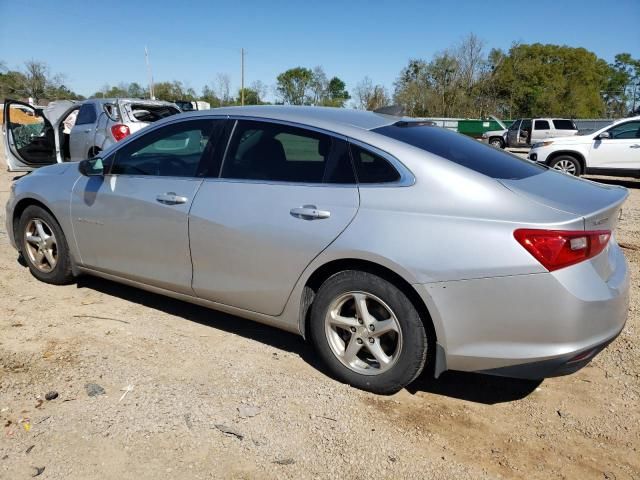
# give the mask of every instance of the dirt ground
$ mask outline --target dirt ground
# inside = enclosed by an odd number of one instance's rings
[[[56,287],[37,282],[19,262],[17,254],[8,244],[2,207],[0,237],[0,479],[40,478],[44,479],[261,478],[456,478],[513,478],[640,479],[640,331],[640,181],[621,181],[632,191],[617,233],[632,268],[632,298],[628,322],[621,336],[580,373],[535,383],[448,371],[437,382],[424,377],[394,396],[384,397],[359,391],[329,379],[302,338],[264,326],[103,280],[83,277],[74,286]],[[0,172],[0,204],[5,204],[12,175]],[[55,390],[59,397],[45,401],[45,394]],[[89,396],[87,390],[99,391],[98,384],[106,394]]]

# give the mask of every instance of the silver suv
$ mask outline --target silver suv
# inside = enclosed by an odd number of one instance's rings
[[[131,134],[160,119],[179,113],[179,108],[173,103],[162,101],[119,98],[121,99],[91,99],[81,102],[64,101],[52,102],[46,107],[37,107],[14,100],[6,100],[4,108],[4,121],[3,130],[7,136],[6,158],[8,171],[28,171],[45,165],[70,161],[77,161],[92,157]]]

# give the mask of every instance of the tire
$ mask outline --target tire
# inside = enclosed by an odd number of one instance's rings
[[[312,305],[310,329],[312,343],[328,369],[336,378],[357,388],[380,394],[394,393],[411,383],[423,371],[427,358],[428,340],[423,322],[414,306],[404,293],[393,284],[371,273],[351,270],[338,273],[326,280],[319,289]],[[360,308],[355,307],[359,299]]]
[[[582,167],[579,161],[575,157],[568,155],[562,155],[553,159],[549,164],[550,167],[568,174],[579,177],[582,173]]]
[[[505,144],[503,139],[499,137],[491,137],[489,141],[490,145],[496,148],[504,149],[505,148]]]
[[[64,233],[55,218],[47,210],[35,205],[26,208],[20,218],[16,234],[22,255],[34,277],[43,282],[58,285],[73,283],[72,265],[68,245]]]

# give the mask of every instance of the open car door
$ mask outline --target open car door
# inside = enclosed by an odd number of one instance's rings
[[[23,102],[7,99],[4,104],[3,130],[6,162],[9,171],[29,171],[47,165],[57,163],[56,135],[50,121],[46,118],[42,109]]]

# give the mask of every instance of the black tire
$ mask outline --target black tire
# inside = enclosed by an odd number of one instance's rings
[[[313,345],[329,370],[336,378],[357,388],[380,394],[392,394],[406,386],[416,379],[423,369],[427,360],[428,340],[425,328],[418,312],[404,293],[393,284],[371,273],[351,270],[338,273],[326,280],[319,289],[312,305],[310,324],[310,335]],[[364,374],[347,367],[333,350],[329,340],[325,320],[336,300],[351,292],[364,292],[380,299],[389,307],[397,320],[402,335],[393,338],[402,340],[396,343],[397,355],[392,355],[394,359],[389,368],[377,374]],[[358,341],[361,345],[359,352],[366,347],[365,352],[357,354],[366,356],[369,352],[368,342],[374,342],[369,339],[364,342]],[[350,334],[344,329],[346,335],[359,337],[360,333]],[[363,335],[372,334],[365,327]],[[348,341],[344,340],[345,354]],[[373,308],[380,305],[373,302]],[[397,334],[391,332],[392,337]]]
[[[582,175],[582,165],[578,159],[570,155],[560,155],[552,160],[549,164],[550,167],[578,177]]]
[[[503,149],[505,148],[505,144],[503,139],[499,137],[491,137],[489,140],[489,144],[494,147]]]
[[[74,279],[72,271],[72,263],[66,238],[60,226],[55,218],[46,210],[37,205],[33,205],[26,208],[22,214],[19,221],[18,230],[16,233],[17,240],[22,255],[33,276],[43,282],[58,285],[62,285],[72,283]],[[37,220],[41,220],[50,234],[53,234],[55,241],[55,256],[56,260],[55,265],[50,271],[44,271],[38,267],[35,260],[30,253],[26,238],[26,232],[31,223]]]

